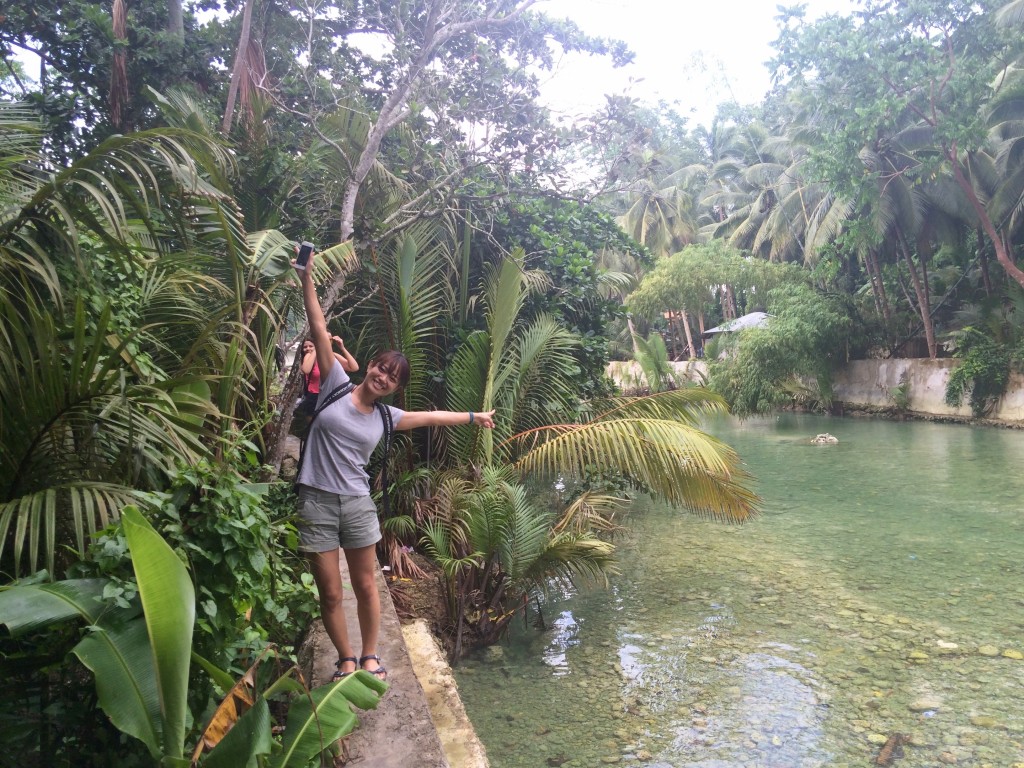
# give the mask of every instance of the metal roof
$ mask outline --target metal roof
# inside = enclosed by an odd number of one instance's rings
[[[710,329],[703,331],[705,336],[718,333],[739,331],[748,328],[763,326],[769,317],[767,313],[758,311],[750,313]]]

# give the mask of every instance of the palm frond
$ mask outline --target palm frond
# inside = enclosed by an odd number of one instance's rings
[[[553,529],[554,533],[568,532],[585,533],[591,531],[610,533],[620,528],[614,522],[615,515],[622,509],[629,505],[629,501],[619,496],[587,490],[578,495],[562,512],[557,523]]]
[[[573,533],[561,533],[551,537],[541,553],[534,559],[529,568],[517,581],[531,590],[546,591],[552,582],[565,587],[578,587],[582,581],[607,586],[609,577],[619,573],[615,563],[614,546],[589,534]]]
[[[56,529],[74,541],[80,552],[90,521],[121,507],[129,489],[160,485],[178,461],[194,461],[206,454],[214,410],[209,398],[209,388],[201,378],[190,376],[139,383],[132,369],[139,364],[128,348],[132,337],[120,338],[112,329],[109,309],[94,318],[88,316],[81,301],[67,329],[57,326],[54,317],[25,297],[21,306],[0,305],[0,478],[0,503],[4,504],[5,534],[14,520],[13,543],[18,564],[27,539],[30,563],[36,564],[41,539],[45,545],[47,562],[53,563]]]
[[[669,503],[700,514],[735,522],[743,521],[756,512],[758,498],[748,487],[751,478],[741,467],[739,459],[730,447],[693,427],[676,421],[644,418],[617,418],[576,425],[558,425],[516,436],[512,439],[528,447],[515,464],[522,472],[549,478],[561,476],[583,477],[590,466],[609,468],[636,480]]]

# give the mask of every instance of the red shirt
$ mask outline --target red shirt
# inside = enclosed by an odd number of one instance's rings
[[[313,394],[318,394],[320,391],[320,373],[318,364],[315,360],[313,367],[309,374],[306,377],[306,391]]]

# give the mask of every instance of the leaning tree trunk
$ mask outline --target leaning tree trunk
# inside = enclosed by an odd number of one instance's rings
[[[887,326],[891,326],[892,322],[892,311],[885,287],[882,271],[878,259],[878,252],[874,249],[869,249],[866,258],[866,260],[869,266],[868,271],[871,278],[871,284],[882,314]]]
[[[688,359],[692,360],[696,358],[695,348],[687,313],[684,308],[681,312],[683,325],[688,347]]]
[[[1006,242],[995,226],[985,207],[980,200],[974,186],[965,174],[959,159],[955,142],[946,150],[946,155],[952,166],[955,181],[967,197],[978,218],[982,228],[992,243],[995,250],[997,260],[1003,268],[1006,273],[1022,287],[1024,287],[1024,272],[1016,264]]]
[[[899,248],[907,265],[916,296],[923,325],[930,359],[935,359],[937,355],[937,349],[935,339],[934,328],[927,294],[907,243],[902,233],[898,233]]]
[[[255,0],[247,0],[243,13],[242,26],[228,93],[222,125],[223,134],[229,134],[231,129],[236,100],[243,86],[243,79],[248,76],[249,58],[251,51],[250,41],[251,35],[251,20]]]

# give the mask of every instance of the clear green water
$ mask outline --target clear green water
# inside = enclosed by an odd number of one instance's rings
[[[466,661],[456,671],[462,699],[495,768],[587,767],[604,765],[798,768],[872,765],[885,740],[896,732],[911,738],[894,766],[1024,766],[1024,661],[1011,658],[1024,648],[1024,432],[949,425],[837,419],[788,415],[772,419],[715,423],[710,429],[736,448],[757,478],[766,513],[741,528],[701,521],[652,504],[636,504],[618,546],[622,571],[609,590],[552,596],[544,607],[547,630],[517,627],[509,644]],[[808,439],[826,430],[841,439],[837,446],[812,446]]]

